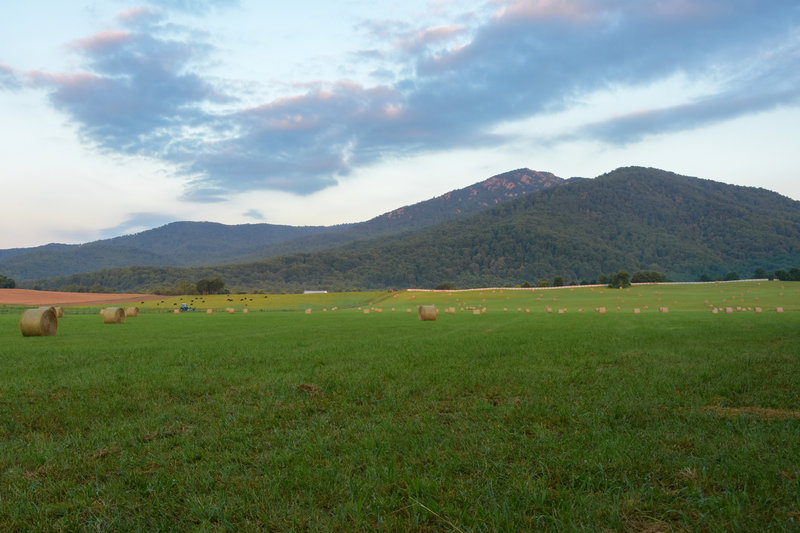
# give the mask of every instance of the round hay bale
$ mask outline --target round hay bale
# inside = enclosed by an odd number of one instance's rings
[[[133,306],[125,309],[125,313],[126,317],[138,317],[139,313],[139,308],[135,306]]]
[[[246,313],[245,314],[249,313],[249,309],[248,308],[244,308],[242,311],[242,313]]]
[[[49,336],[56,335],[57,331],[57,319],[55,310],[51,307],[42,307],[42,308],[26,310],[22,315],[20,321],[20,330],[23,336]]]
[[[438,312],[437,308],[433,305],[422,305],[418,307],[418,316],[419,320],[424,321],[435,321],[437,318]]]
[[[125,322],[125,311],[120,307],[110,307],[103,310],[103,322],[107,324],[113,324],[115,323],[120,324]]]
[[[206,314],[214,314],[214,309],[210,308],[206,310]]]

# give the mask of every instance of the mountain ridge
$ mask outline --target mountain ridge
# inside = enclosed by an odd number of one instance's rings
[[[347,290],[416,287],[432,288],[445,281],[460,287],[493,286],[514,286],[560,276],[571,282],[589,281],[620,270],[659,270],[675,281],[691,281],[703,276],[720,277],[730,270],[753,272],[756,268],[775,269],[800,266],[800,203],[762,188],[728,185],[651,168],[624,167],[592,179],[572,179],[458,219],[398,233],[354,241],[328,250],[275,257],[250,263],[188,269],[118,269],[39,282],[45,288],[99,284],[130,292],[170,286],[181,279],[223,278],[231,288],[280,292],[308,289]]]
[[[386,235],[466,216],[506,200],[515,198],[565,181],[550,173],[522,168],[496,175],[467,187],[451,191],[441,196],[400,208],[359,223],[324,226],[297,226],[266,224],[227,225],[213,222],[180,221],[137,233],[75,245],[52,244],[26,249],[0,250],[0,273],[19,281],[65,275],[123,266],[203,266],[254,261],[280,255],[318,250],[366,238]]]

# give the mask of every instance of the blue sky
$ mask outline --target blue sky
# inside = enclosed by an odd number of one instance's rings
[[[175,220],[210,220],[224,223],[329,224],[360,221],[523,166],[564,176],[593,177],[621,166],[644,165],[728,183],[763,187],[800,200],[800,164],[797,157],[800,116],[800,4],[795,0],[411,0],[403,3],[353,0],[330,2],[302,0],[281,4],[243,0],[63,1],[30,0],[3,7],[0,19],[0,154],[3,195],[1,249],[54,242],[81,242],[148,229]]]

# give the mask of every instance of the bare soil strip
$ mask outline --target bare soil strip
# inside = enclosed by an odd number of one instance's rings
[[[0,289],[0,305],[22,305],[37,306],[48,305],[69,306],[92,305],[101,305],[113,303],[119,303],[138,302],[163,299],[162,296],[150,294],[116,293],[79,293],[48,291],[41,291],[21,289]]]

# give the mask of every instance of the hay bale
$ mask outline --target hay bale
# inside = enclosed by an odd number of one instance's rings
[[[445,313],[450,314],[456,314],[456,310],[455,307],[449,307],[445,309]]]
[[[206,310],[206,314],[214,314],[214,312],[215,312],[213,308],[209,308]]]
[[[640,314],[641,312],[640,308],[634,308],[633,311],[634,314]]]
[[[125,313],[126,317],[138,317],[139,313],[139,308],[135,306],[133,306],[125,309]]]
[[[236,309],[229,307],[227,309],[226,307],[226,312],[230,313],[228,314],[234,314]]]
[[[606,314],[607,311],[605,307],[598,307],[597,309],[596,307],[596,312],[598,312],[600,314]]]
[[[760,307],[756,307],[754,311],[754,312],[758,314],[762,313],[762,308]]]
[[[664,313],[665,314],[669,313],[669,308],[665,307],[660,307],[659,310],[660,313]]]
[[[308,308],[305,310],[305,314],[310,314],[312,313],[312,309],[310,308]]]
[[[418,316],[419,320],[424,321],[433,321],[437,319],[438,311],[436,307],[432,305],[422,305],[418,307]]]
[[[56,335],[57,331],[57,317],[54,307],[43,307],[36,309],[29,309],[24,311],[20,319],[20,330],[23,336],[49,336]]]
[[[474,315],[478,315],[482,314],[480,309],[474,309],[473,312]]]
[[[125,311],[120,307],[110,307],[103,310],[103,322],[107,324],[113,324],[115,323],[120,324],[125,322]]]
[[[242,311],[242,313],[249,313],[249,309],[248,308],[244,308]]]
[[[784,311],[785,310],[781,307],[777,307],[776,310],[777,313],[782,314]]]
[[[178,309],[174,309],[173,312],[173,314],[180,314],[180,310]]]

